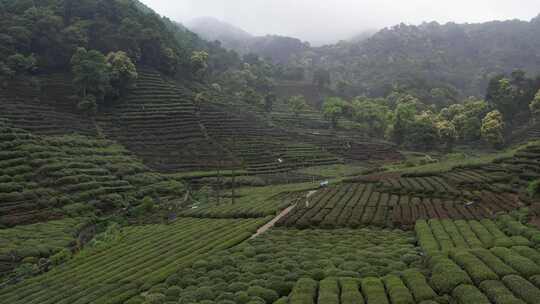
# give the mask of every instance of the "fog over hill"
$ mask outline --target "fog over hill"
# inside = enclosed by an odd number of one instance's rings
[[[462,23],[475,23],[496,20],[507,20],[512,19],[529,20],[540,12],[540,2],[535,0],[523,0],[516,2],[497,0],[487,0],[467,1],[463,0],[451,1],[438,0],[434,1],[416,0],[401,2],[386,0],[346,0],[324,1],[302,0],[274,0],[270,3],[264,0],[239,0],[225,1],[203,0],[184,0],[172,3],[164,0],[144,0],[143,2],[161,14],[184,23],[198,17],[210,16],[226,22],[257,36],[274,35],[294,37],[315,45],[329,44],[348,39],[364,31],[372,29],[380,29],[401,23],[412,24],[434,21],[441,23],[451,22]]]

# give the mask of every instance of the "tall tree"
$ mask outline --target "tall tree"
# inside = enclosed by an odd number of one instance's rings
[[[492,145],[497,148],[501,147],[504,142],[503,129],[504,131],[504,124],[502,114],[497,110],[489,112],[486,116],[482,121],[481,133],[484,140]]]
[[[138,74],[135,66],[131,60],[126,53],[122,51],[112,52],[107,55],[106,60],[110,67],[110,82],[113,89],[113,96],[118,97],[124,95],[131,89],[135,87]]]
[[[83,48],[78,48],[71,59],[72,69],[74,76],[73,81],[81,97],[85,97],[89,94],[94,95],[98,101],[102,101],[110,87],[110,67],[106,61],[106,57],[100,52],[96,50],[87,50]]]
[[[536,121],[540,121],[540,89],[536,94],[534,98],[531,102],[529,106],[531,113],[535,120]]]
[[[326,99],[323,105],[323,113],[325,117],[331,124],[331,128],[336,128],[338,123],[339,118],[343,116],[345,112],[346,105],[345,101],[338,97],[331,97]]]
[[[290,109],[293,113],[296,118],[298,118],[299,114],[306,109],[307,109],[308,106],[305,99],[303,95],[292,96],[288,101],[288,105]]]
[[[415,120],[415,116],[417,112],[417,103],[413,101],[409,101],[405,102],[398,102],[393,117],[394,117],[393,122],[391,136],[394,142],[399,145],[403,144],[409,131],[411,126]]]
[[[454,144],[458,137],[458,134],[455,127],[452,122],[449,121],[445,119],[441,120],[439,120],[436,124],[436,126],[438,133],[439,140],[444,144],[446,150],[450,152],[452,151]]]
[[[385,134],[390,122],[390,108],[381,102],[367,98],[358,98],[352,102],[354,120],[364,126],[370,136],[375,137],[381,137]]]

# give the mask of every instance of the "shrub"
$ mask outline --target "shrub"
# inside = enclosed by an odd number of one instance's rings
[[[248,303],[251,298],[245,291],[242,291],[235,293],[235,299],[236,303],[243,304]]]
[[[454,247],[454,244],[452,240],[446,231],[441,223],[441,221],[436,219],[432,219],[428,221],[431,228],[434,236],[438,243],[440,247],[441,251],[447,251]]]
[[[196,298],[198,301],[209,300],[213,300],[215,297],[215,295],[211,287],[199,287],[195,292],[194,294]]]
[[[268,288],[269,288],[275,291],[281,296],[288,296],[291,291],[293,287],[293,283],[286,281],[281,278],[282,279],[272,279],[268,281]]]
[[[538,251],[527,246],[515,246],[511,248],[511,249],[521,255],[521,256],[526,257],[530,259],[535,262],[535,263],[540,265],[540,254]]]
[[[489,250],[485,249],[474,249],[469,251],[476,256],[481,260],[500,277],[502,277],[511,274],[516,274],[517,272],[511,267],[506,264]]]
[[[147,197],[144,197],[140,205],[135,208],[135,214],[139,216],[144,214],[152,212],[154,209],[155,204],[153,199],[151,197],[145,196]]]
[[[414,304],[415,302],[412,295],[405,285],[399,277],[394,275],[386,275],[383,279],[385,286],[391,300],[392,304]]]
[[[483,247],[483,243],[481,241],[473,231],[470,226],[468,222],[469,221],[461,220],[457,220],[454,222],[459,231],[466,241],[471,248],[479,248]]]
[[[250,286],[247,291],[248,295],[249,295],[253,297],[259,297],[263,299],[266,303],[272,303],[278,299],[279,295],[275,291],[259,286]]]
[[[341,304],[363,304],[365,303],[362,295],[359,290],[358,281],[354,279],[350,278],[339,278],[339,282],[341,289]]]
[[[289,301],[288,297],[283,297],[279,299],[272,304],[288,304],[289,302]]]
[[[72,254],[70,250],[66,249],[62,249],[62,250],[50,257],[50,260],[53,265],[59,265],[65,262],[71,258]]]
[[[465,270],[477,285],[486,280],[498,280],[499,278],[495,272],[494,272],[479,259],[475,256],[467,251],[463,250],[453,250],[451,254],[452,259]]]
[[[409,269],[402,272],[402,277],[406,285],[411,291],[414,297],[417,302],[421,302],[421,301],[434,299],[437,295],[433,289],[429,285],[425,277],[418,271],[414,269]]]
[[[428,254],[435,251],[439,251],[439,246],[428,224],[425,220],[417,220],[415,226],[415,230],[417,234],[419,243],[423,250]]]
[[[528,186],[527,188],[527,192],[530,197],[535,197],[539,195],[540,193],[540,179],[536,179],[538,180],[531,181]]]
[[[77,217],[91,214],[95,211],[93,207],[91,205],[87,204],[80,203],[77,203],[68,205],[62,207],[63,211],[67,214],[72,217]]]
[[[529,281],[532,283],[537,287],[540,288],[540,275],[536,275],[531,277],[530,276]]]
[[[529,259],[518,254],[511,250],[507,248],[495,247],[490,250],[500,258],[506,263],[514,269],[518,271],[518,273],[526,277],[531,277],[529,276],[540,274],[540,266],[539,266]]]
[[[339,304],[339,288],[337,279],[333,278],[327,278],[319,282],[319,289],[318,304]]]
[[[389,302],[385,290],[383,283],[380,279],[372,277],[361,280],[361,289],[366,298],[366,302],[370,304],[389,304]]]
[[[301,278],[294,286],[290,296],[290,304],[314,304],[317,293],[317,282],[312,279],[308,278]]]
[[[523,299],[526,303],[533,304],[537,304],[540,297],[540,289],[539,289],[529,282],[522,277],[517,275],[507,275],[502,280],[507,287],[516,295]]]
[[[164,303],[166,299],[165,295],[158,293],[152,293],[145,296],[145,298],[146,298],[144,303],[147,304],[162,304]]]
[[[437,260],[432,262],[433,266],[432,273],[431,282],[435,289],[442,293],[451,293],[454,288],[461,284],[471,284],[472,282],[468,274],[452,261],[450,259],[442,257],[438,257]]]
[[[179,284],[179,278],[178,274],[173,274],[167,278],[166,283],[169,286],[173,286]]]
[[[523,301],[515,297],[511,291],[500,281],[496,280],[488,280],[481,283],[479,287],[487,296],[493,303],[498,304],[525,304]]]
[[[485,248],[490,248],[493,246],[494,238],[493,236],[486,227],[485,227],[479,222],[475,220],[471,221],[469,221],[469,226],[470,224],[471,229],[478,237],[482,243]]]
[[[177,300],[179,297],[182,291],[182,289],[178,286],[170,286],[165,292],[165,296],[166,296],[168,300]]]
[[[489,300],[479,289],[474,286],[466,284],[462,284],[457,287],[453,290],[452,295],[457,301],[460,304],[472,304],[470,303],[479,304],[491,304]]]
[[[529,240],[522,236],[513,236],[509,238],[513,241],[512,242],[513,246],[530,246],[531,244],[531,242]]]

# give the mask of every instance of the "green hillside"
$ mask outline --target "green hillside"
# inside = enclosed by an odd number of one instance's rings
[[[470,79],[480,69],[500,70],[499,61],[511,55],[517,59],[502,70],[524,67],[536,72],[538,65],[525,50],[508,49],[504,43],[484,45],[495,49],[488,61],[449,49],[449,58],[468,58],[464,65],[452,65],[457,72],[441,77],[439,64],[419,90],[396,85],[390,92],[376,92],[403,75],[402,68],[415,75],[418,56],[429,59],[443,45],[409,52],[389,63],[380,58],[397,52],[390,41],[421,45],[439,31],[465,31],[474,47],[482,44],[481,34],[491,29],[504,37],[508,25],[527,32],[536,21],[481,25],[400,27],[382,31],[366,41],[321,48],[311,53],[314,81],[291,77],[289,68],[253,54],[242,56],[205,40],[136,0],[92,0],[0,1],[0,270],[0,303],[51,304],[399,304],[539,303],[540,299],[540,151],[538,119],[540,104],[537,79],[519,71],[491,78],[487,87]],[[464,74],[462,93],[481,89],[487,100],[458,98],[432,106],[430,97],[421,95],[436,86],[458,87],[454,78]],[[371,75],[354,78],[367,87],[353,94],[334,82],[337,71],[356,77],[357,68]],[[284,62],[288,50],[279,48],[280,39],[270,36],[252,43]],[[357,58],[359,49],[378,56]],[[345,54],[338,49],[347,45],[355,50]],[[324,64],[318,55],[329,52]]]

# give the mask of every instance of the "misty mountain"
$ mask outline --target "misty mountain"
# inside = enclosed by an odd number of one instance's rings
[[[255,36],[235,26],[211,17],[196,18],[184,25],[202,38],[211,41],[220,41],[223,47],[237,52],[242,55],[250,53],[254,53],[260,56],[271,59],[276,63],[286,64],[292,56],[300,54],[310,49],[309,43],[294,38],[276,35]]]
[[[205,40],[212,41],[220,41],[223,47],[242,53],[246,52],[243,49],[246,42],[253,38],[253,35],[243,30],[228,23],[224,22],[212,17],[202,17],[191,20],[184,25]]]
[[[532,75],[540,72],[540,16],[528,22],[517,20],[497,21],[475,24],[459,24],[453,23],[441,24],[434,22],[412,25],[401,24],[381,30],[366,40],[344,42],[313,49],[289,64],[307,70],[325,69],[330,71],[333,85],[346,95],[353,96],[363,94],[377,96],[386,95],[397,87],[420,91],[416,94],[430,99],[431,89],[442,88],[449,93],[464,96],[475,95],[480,97],[484,93],[489,79],[497,74],[510,72],[516,69],[521,69]]]

